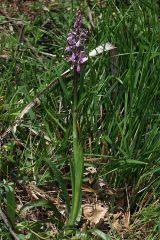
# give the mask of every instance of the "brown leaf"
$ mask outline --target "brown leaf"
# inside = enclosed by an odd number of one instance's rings
[[[83,207],[83,213],[86,219],[89,220],[91,225],[97,225],[104,221],[106,215],[108,211],[108,208],[107,207],[103,207],[99,204],[95,204],[97,205],[92,206],[94,205],[87,205]]]
[[[122,230],[122,226],[119,221],[119,219],[118,219],[113,222],[112,223],[112,227],[118,232],[120,232]]]
[[[97,169],[94,167],[87,167],[86,170],[90,173],[92,174],[97,172]]]
[[[124,214],[124,218],[123,219],[124,223],[124,227],[128,229],[129,228],[130,220],[130,212],[128,211],[127,210]]]

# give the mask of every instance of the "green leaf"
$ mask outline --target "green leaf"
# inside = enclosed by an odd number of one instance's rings
[[[84,163],[83,158],[83,153],[82,148],[80,143],[77,143],[76,146],[76,148],[74,148],[74,169],[73,169],[75,177],[73,178],[74,182],[71,184],[73,185],[72,187],[74,188],[72,194],[72,209],[69,221],[69,225],[70,225],[74,224],[77,219],[79,211],[80,211],[81,203],[81,186],[82,184],[83,168]]]
[[[47,113],[54,121],[65,133],[66,131],[66,130],[62,125],[57,118],[55,118],[51,112],[47,110],[46,106],[45,109]]]
[[[16,205],[15,192],[13,187],[11,186],[5,186],[6,198],[7,210],[7,214],[9,219],[13,226],[15,225],[16,211]]]
[[[5,16],[0,15],[0,23],[4,21],[6,19]]]
[[[128,159],[126,160],[122,160],[118,162],[121,164],[127,164],[125,163],[130,164],[144,165],[148,165],[148,163],[141,161],[132,159]]]
[[[107,234],[106,234],[100,230],[98,229],[93,229],[92,232],[93,233],[99,237],[104,240],[112,240],[112,238]]]

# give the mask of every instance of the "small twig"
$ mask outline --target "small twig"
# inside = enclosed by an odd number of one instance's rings
[[[10,233],[13,237],[15,240],[19,240],[19,239],[16,234],[12,229],[12,227],[11,227],[7,218],[5,214],[2,210],[0,206],[0,216],[8,229]]]
[[[45,55],[49,57],[55,58],[57,56],[55,55],[47,52],[41,51],[39,51],[40,54]]]
[[[85,157],[84,160],[84,161],[89,162],[94,162],[103,161],[104,163],[104,157],[94,158]]]
[[[1,22],[0,25],[4,25],[12,22],[12,20],[8,20]]]
[[[128,213],[127,224],[129,227],[130,221],[130,206],[129,197],[128,193],[127,184],[125,184],[126,195],[127,201],[127,211]]]
[[[88,17],[92,28],[95,28],[95,24],[94,24],[91,10],[89,4],[88,6]]]

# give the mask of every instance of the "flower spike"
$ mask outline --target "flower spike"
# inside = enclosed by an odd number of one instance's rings
[[[82,28],[82,18],[81,11],[77,9],[75,23],[74,22],[74,27],[71,29],[70,30],[67,36],[67,46],[65,50],[66,51],[66,55],[65,60],[69,62],[70,62],[71,66],[79,73],[81,68],[81,64],[85,61],[85,59],[87,56],[84,50],[83,45],[86,39],[87,33],[87,31],[86,30]]]

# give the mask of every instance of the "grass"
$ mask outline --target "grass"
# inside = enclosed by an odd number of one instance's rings
[[[37,104],[24,117],[22,123],[17,126],[16,130],[8,134],[3,140],[0,153],[1,205],[14,229],[20,239],[66,239],[63,235],[63,225],[59,219],[58,213],[65,201],[67,202],[70,185],[69,163],[72,156],[72,123],[71,112],[72,90],[71,73],[63,79],[59,77],[68,67],[63,58],[67,33],[74,17],[73,10],[80,6],[83,12],[85,26],[89,29],[89,35],[86,45],[88,52],[103,43],[110,42],[118,48],[118,67],[116,75],[112,73],[109,55],[105,53],[89,60],[82,69],[80,89],[79,112],[81,127],[81,142],[83,143],[84,155],[91,158],[101,158],[101,161],[85,162],[85,166],[94,166],[97,170],[90,184],[93,189],[98,178],[103,178],[107,183],[108,187],[116,192],[111,196],[106,192],[102,193],[103,199],[109,206],[109,211],[114,213],[119,206],[125,213],[128,209],[131,215],[130,222],[130,230],[122,232],[106,233],[115,239],[132,239],[159,239],[159,181],[160,161],[159,157],[160,139],[160,106],[159,101],[160,85],[159,81],[160,67],[160,51],[159,42],[160,36],[159,23],[159,6],[157,2],[149,0],[124,1],[95,1],[71,1],[42,3],[38,1],[27,6],[21,11],[13,11],[7,6],[7,15],[2,11],[0,18],[0,28],[4,30],[0,34],[0,73],[0,132],[3,133],[13,122],[26,105],[55,78],[60,78],[60,83],[40,96]],[[16,187],[20,182],[24,186],[34,181],[40,189],[47,185],[48,191],[52,188],[56,188],[57,195],[63,204],[55,205],[53,210],[48,202],[44,200],[37,203],[30,202],[33,212],[33,219],[26,218],[15,209],[15,203],[17,210],[20,199],[26,205],[30,198],[20,194]],[[53,236],[51,231],[45,225],[44,216],[34,222],[34,208],[43,215],[43,208],[49,208],[53,213],[57,211],[57,215],[51,216],[48,221],[58,228],[58,236]],[[79,239],[107,239],[106,234],[97,230],[98,236],[93,236],[94,228],[90,228],[82,233]],[[0,233],[1,239],[11,239],[10,234],[1,220],[0,225]],[[123,188],[128,190],[128,201],[124,200],[123,205],[118,191]],[[93,25],[88,16],[88,6],[91,10]],[[88,179],[84,177],[84,184]],[[62,219],[63,224],[67,219]],[[3,4],[3,10],[7,5]]]

